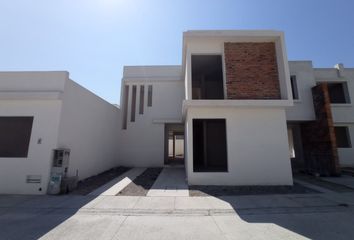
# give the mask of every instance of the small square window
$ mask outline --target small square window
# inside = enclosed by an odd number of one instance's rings
[[[351,148],[351,143],[350,138],[349,131],[348,127],[342,126],[334,127],[337,144],[337,147],[340,148]]]

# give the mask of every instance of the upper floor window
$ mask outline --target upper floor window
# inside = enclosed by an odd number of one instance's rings
[[[328,88],[330,100],[331,103],[350,103],[349,93],[348,90],[347,83],[345,82],[342,82],[338,83],[328,83]]]
[[[224,99],[223,75],[222,66],[222,55],[192,55],[192,99]]]
[[[294,100],[298,100],[299,98],[299,96],[297,84],[297,80],[295,75],[291,75],[290,79],[291,83],[292,95]]]

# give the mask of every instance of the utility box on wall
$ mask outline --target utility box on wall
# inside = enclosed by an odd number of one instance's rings
[[[67,176],[69,166],[70,154],[70,149],[60,148],[58,149],[54,149],[53,156],[53,161],[52,165],[50,178],[48,190],[48,194],[53,194],[66,193],[76,188],[78,176]]]

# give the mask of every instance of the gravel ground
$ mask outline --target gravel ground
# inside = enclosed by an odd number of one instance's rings
[[[190,196],[224,196],[245,195],[255,195],[278,194],[288,194],[319,193],[312,189],[307,188],[299,184],[295,184],[292,186],[198,186],[200,185],[189,186],[189,192]]]
[[[87,178],[83,180],[79,181],[78,186],[75,190],[70,193],[71,194],[81,195],[85,195],[89,193],[103,185],[110,181],[119,176],[130,169],[131,168],[125,167],[116,167],[101,173],[97,175]]]
[[[148,168],[131,183],[120,192],[116,195],[119,196],[146,196],[148,191],[149,191],[152,186],[161,172],[163,168]]]
[[[334,183],[323,180],[322,179],[311,175],[303,174],[296,174],[295,177],[296,178],[300,180],[308,182],[312,184],[337,192],[353,192],[354,190],[354,189],[351,188],[344,185]]]

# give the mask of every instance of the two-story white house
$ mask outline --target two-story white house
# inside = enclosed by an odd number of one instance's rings
[[[289,69],[283,33],[275,31],[188,31],[183,34],[183,66],[125,67],[122,85],[121,103],[122,109],[122,137],[124,141],[121,151],[121,159],[124,164],[136,166],[162,166],[166,164],[185,163],[188,184],[238,185],[292,185],[292,179],[287,132],[286,109],[293,106]]]

